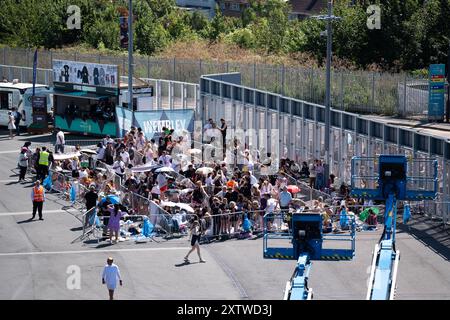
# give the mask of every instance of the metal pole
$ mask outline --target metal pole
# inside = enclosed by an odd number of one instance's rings
[[[253,68],[253,88],[256,88],[256,63],[254,63]]]
[[[449,44],[447,66],[447,80],[448,84],[447,89],[447,96],[446,113],[446,122],[449,123],[450,121],[450,41]]]
[[[325,105],[326,109],[325,114],[325,162],[329,165],[330,151],[330,126],[331,92],[331,67],[332,45],[332,22],[331,18],[332,14],[332,0],[328,0],[328,8],[327,31],[327,43],[326,78],[326,101]],[[326,178],[328,175],[326,172]]]
[[[403,99],[404,97],[403,104],[403,112],[402,114],[405,118],[406,114],[406,110],[407,98],[407,75],[405,72],[404,81],[404,88],[403,92],[404,90]]]
[[[129,5],[128,26],[129,39],[128,48],[128,58],[129,62],[128,79],[129,104],[129,108],[134,112],[133,103],[133,28],[132,30],[133,22],[133,11],[132,0],[129,0]]]

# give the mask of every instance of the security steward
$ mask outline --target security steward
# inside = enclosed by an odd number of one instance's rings
[[[31,197],[33,204],[33,211],[31,220],[35,219],[36,211],[38,211],[39,216],[39,220],[44,220],[42,216],[43,204],[45,201],[45,191],[39,180],[38,179],[35,183],[34,187],[32,188]]]
[[[43,181],[48,174],[49,162],[49,152],[48,152],[46,147],[44,146],[39,154],[38,167],[38,171],[37,180],[41,180],[41,182]]]

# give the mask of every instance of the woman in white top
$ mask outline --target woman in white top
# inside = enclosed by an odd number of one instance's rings
[[[265,194],[271,194],[272,188],[273,188],[269,181],[267,180],[265,180],[262,185],[260,189],[261,193],[261,199],[264,195]]]
[[[154,156],[154,151],[151,144],[149,143],[148,143],[145,148],[144,151],[146,161],[145,162],[146,164],[151,163],[153,162]]]
[[[122,160],[121,156],[119,156],[115,159],[117,160],[114,162],[112,167],[117,175],[122,179],[125,171],[125,164]]]
[[[12,112],[8,112],[8,128],[10,132],[10,136],[9,134],[10,139],[12,139],[14,135],[13,134],[13,130],[16,130],[15,121],[14,116]]]
[[[80,163],[78,157],[75,156],[71,161],[71,165],[72,175],[73,178],[77,178],[81,177],[79,175]]]

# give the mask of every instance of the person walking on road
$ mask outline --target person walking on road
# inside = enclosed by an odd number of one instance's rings
[[[28,161],[29,159],[27,153],[28,149],[25,147],[24,146],[21,150],[21,154],[20,152],[18,163],[20,171],[19,178],[19,182],[25,181],[25,175],[27,171],[28,165]]]
[[[102,275],[102,284],[106,284],[107,288],[109,292],[109,298],[110,300],[114,300],[114,290],[116,289],[117,285],[117,280],[119,280],[119,283],[121,287],[123,284],[121,277],[120,271],[119,267],[115,264],[113,263],[113,259],[112,257],[108,257],[107,261],[107,265],[104,267]]]
[[[192,223],[190,231],[191,231],[191,245],[192,247],[188,253],[184,258],[185,263],[189,263],[189,256],[196,248],[200,261],[198,262],[202,263],[205,263],[206,261],[202,259],[200,251],[199,241],[201,236],[200,224],[198,220],[196,218]]]
[[[65,141],[65,137],[64,133],[60,128],[56,128],[57,136],[56,134],[55,152],[56,153],[64,153]]]
[[[45,191],[39,180],[37,180],[34,187],[32,188],[31,197],[33,205],[33,211],[31,220],[35,219],[36,211],[38,211],[39,216],[39,220],[44,220],[42,216],[43,204],[45,201]]]
[[[121,211],[118,204],[114,204],[114,205],[110,204],[109,206],[108,204],[108,210],[110,213],[110,215],[108,223],[109,237],[111,245],[113,242],[112,237],[114,232],[115,238],[115,243],[119,242],[120,220],[122,217],[126,215],[126,211],[125,213]]]

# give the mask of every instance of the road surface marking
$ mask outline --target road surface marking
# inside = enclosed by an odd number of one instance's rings
[[[0,151],[0,154],[17,153],[18,155],[20,152],[20,148],[19,148],[15,150],[12,150]]]
[[[16,256],[39,255],[51,255],[74,254],[97,253],[125,252],[138,252],[153,251],[176,250],[187,250],[191,247],[167,247],[165,248],[145,248],[123,249],[108,249],[110,250],[102,249],[98,250],[94,249],[90,250],[68,251],[39,252],[39,251],[33,252],[29,252],[7,253],[0,253],[0,257],[11,256]]]
[[[15,212],[0,212],[0,216],[6,216],[25,215],[30,215],[32,214],[32,210],[31,209],[27,211]],[[54,210],[43,210],[43,213],[44,215],[48,213],[66,213],[67,211],[68,210],[56,209]],[[75,213],[78,211],[75,209],[70,210],[75,212],[73,213]],[[31,205],[30,206],[31,208]]]

